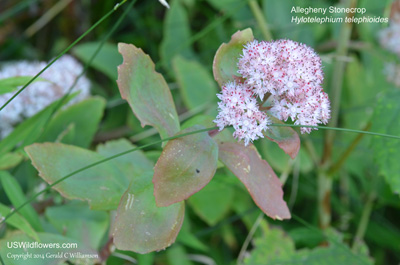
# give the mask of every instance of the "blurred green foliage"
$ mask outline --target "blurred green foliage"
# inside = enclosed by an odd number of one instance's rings
[[[236,31],[251,27],[257,39],[262,39],[262,33],[246,0],[170,0],[169,11],[156,0],[138,1],[92,63],[87,74],[92,83],[92,94],[105,99],[93,98],[57,112],[49,121],[54,104],[23,123],[7,138],[0,143],[0,171],[0,191],[0,215],[5,215],[43,188],[43,181],[29,161],[23,147],[34,142],[57,141],[96,150],[101,155],[78,148],[70,156],[84,165],[105,153],[113,155],[115,150],[122,151],[121,146],[132,146],[129,142],[114,142],[114,148],[97,147],[99,144],[124,137],[140,146],[160,139],[155,130],[148,127],[142,128],[126,102],[121,99],[116,82],[118,65],[123,61],[117,50],[117,42],[132,43],[148,54],[156,64],[156,70],[164,75],[172,94],[181,122],[200,114],[215,117],[217,84],[212,79],[212,64],[215,52]],[[282,222],[264,218],[248,249],[246,264],[372,264],[398,264],[400,260],[400,232],[399,166],[400,156],[398,140],[365,136],[334,176],[335,181],[332,192],[332,234],[318,230],[316,202],[317,194],[317,165],[315,159],[322,157],[323,131],[317,131],[301,138],[302,144],[299,156],[293,161],[273,143],[264,139],[256,143],[257,148],[279,176],[288,177],[284,186],[285,198],[295,219]],[[140,265],[218,264],[235,264],[243,244],[258,215],[259,211],[243,186],[227,169],[220,167],[208,187],[188,199],[183,226],[176,243],[165,251],[143,255],[118,249],[107,258],[106,265],[128,264],[134,260]],[[71,1],[57,13],[52,9],[60,0],[1,0],[0,5],[0,63],[16,60],[48,60],[53,58],[114,7],[117,1]],[[372,131],[399,135],[399,106],[400,90],[387,82],[382,70],[385,62],[397,60],[379,47],[377,33],[385,24],[364,23],[354,26],[343,86],[339,123],[340,127],[363,130],[371,122]],[[114,215],[114,211],[97,211],[89,209],[87,203],[64,199],[55,189],[42,194],[38,201],[26,207],[0,227],[0,253],[4,259],[6,241],[15,240],[33,241],[38,238],[43,242],[78,242],[82,253],[100,252],[107,255],[110,228]],[[340,28],[340,24],[291,24],[291,6],[324,7],[342,4],[337,1],[319,0],[263,0],[258,2],[274,38],[289,38],[312,46],[323,58],[325,77],[325,89],[328,93],[334,55]],[[71,54],[86,64],[102,39],[116,22],[126,4],[71,50]],[[359,0],[358,6],[366,7],[369,16],[385,16],[392,1]],[[337,162],[357,135],[339,132],[334,142],[333,161]],[[375,195],[362,240],[350,249],[371,194]],[[145,149],[143,156],[130,158],[142,166],[144,161],[157,160],[162,146]],[[132,170],[126,161],[119,161],[124,169],[121,176]],[[37,21],[49,15],[50,19],[40,26]],[[86,184],[75,183],[71,191]],[[37,264],[20,261],[9,264]],[[335,242],[324,248],[326,241]],[[114,168],[113,164],[105,164],[106,168]],[[118,198],[111,203],[115,209]],[[39,130],[48,125],[44,134]],[[124,189],[118,188],[120,198]],[[90,200],[95,194],[87,194]],[[329,263],[332,259],[340,263]],[[33,250],[40,254],[43,250]]]

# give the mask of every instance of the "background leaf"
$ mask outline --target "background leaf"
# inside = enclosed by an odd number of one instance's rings
[[[18,213],[17,213],[12,216],[6,220],[7,224],[16,228],[22,231],[32,238],[36,240],[37,241],[39,241],[39,238],[36,232],[25,218]],[[8,215],[11,211],[12,210],[8,207],[0,203],[0,216],[4,217]]]
[[[194,57],[193,52],[189,42],[190,36],[191,35],[190,30],[188,17],[187,13],[185,9],[180,2],[182,1],[175,0],[171,2],[170,9],[167,11],[163,25],[163,38],[160,47],[160,56],[162,60],[163,64],[166,69],[170,69],[172,60],[176,55],[180,55],[188,59]]]
[[[31,80],[34,77],[28,76],[17,76],[13,77],[1,79],[0,80],[0,95],[15,91],[17,90]],[[33,82],[42,81],[46,81],[46,79],[40,77],[34,80],[36,81]]]
[[[220,175],[216,175],[204,188],[190,197],[188,201],[189,203],[200,218],[205,221],[208,225],[213,226],[215,225],[225,217],[229,211],[233,201],[234,193],[234,189],[219,179],[226,178],[228,176]]]
[[[71,137],[64,137],[61,142],[87,148],[90,144],[96,132],[104,111],[106,102],[103,98],[97,97],[93,97],[85,100],[68,107],[68,108],[57,113],[50,122],[45,132],[38,141],[56,141],[62,133],[65,133],[69,126],[73,126],[73,134],[70,134]]]
[[[134,45],[119,43],[119,51],[123,57],[123,64],[118,67],[118,78],[117,82],[123,99],[127,100],[138,119],[141,121],[142,127],[146,125],[150,125],[155,127],[163,138],[173,135],[179,131],[179,121],[173,100],[167,84],[162,76],[154,70],[154,65],[149,56],[145,54],[141,49],[137,48]]]
[[[218,151],[217,145],[207,132],[204,132],[185,136],[175,139],[168,142],[155,166],[153,179],[154,187],[154,193],[156,200],[158,206],[167,206],[186,199],[204,187],[211,180],[215,173],[217,167]],[[204,129],[204,126],[196,125],[180,132],[181,134],[197,130]]]
[[[22,189],[16,179],[6,171],[0,171],[0,180],[4,190],[15,209],[16,208],[23,204],[27,199]],[[31,205],[28,204],[19,211],[20,214],[25,217],[31,226],[37,231],[43,231],[43,229],[39,219],[38,215]]]
[[[176,56],[173,61],[173,68],[177,79],[179,84],[180,91],[182,95],[183,100],[185,104],[188,109],[193,109],[201,106],[207,104],[215,103],[217,99],[216,95],[217,89],[215,82],[207,70],[198,62],[185,59],[180,56]]]
[[[3,170],[15,167],[17,165],[23,160],[23,156],[19,153],[7,153],[1,156],[0,157],[0,170]]]
[[[101,241],[105,235],[109,227],[109,217],[107,213],[103,211],[96,211],[90,210],[88,206],[81,202],[73,201],[63,205],[46,208],[45,216],[49,221],[57,230],[61,234],[67,237],[81,242],[86,246],[93,249],[99,249],[101,245]]]
[[[152,171],[150,171],[133,180],[130,186],[123,196],[118,207],[116,220],[114,226],[114,243],[118,249],[132,251],[143,254],[153,251],[164,249],[174,242],[181,227],[183,220],[185,207],[183,202],[178,203],[165,207],[157,207],[155,201],[153,193],[153,186],[151,181]]]
[[[105,210],[116,209],[119,201],[125,189],[129,182],[121,172],[111,163],[103,163],[94,167],[77,174],[63,181],[54,187],[60,194],[69,199],[74,199],[87,200],[92,209],[98,209]],[[25,150],[31,159],[34,166],[39,172],[39,174],[47,183],[51,184],[72,172],[100,160],[105,158],[94,152],[78,147],[56,143],[45,143],[43,144],[34,144],[25,148]]]
[[[116,44],[104,43],[102,48],[92,62],[90,66],[103,73],[107,76],[112,80],[116,80],[118,78],[117,67],[119,65],[123,62],[122,61],[118,53],[118,49]],[[76,45],[72,50],[73,54],[85,63],[88,63],[92,56],[99,46],[100,42],[87,42],[80,44]]]
[[[372,264],[365,255],[356,255],[344,244],[335,240],[331,240],[328,247],[318,247],[312,250],[304,249],[297,251],[296,252],[293,240],[282,231],[278,229],[269,228],[265,221],[261,226],[264,234],[254,240],[255,248],[246,260],[245,264],[252,265],[277,265],[281,264],[290,265],[318,265],[322,264],[327,265],[347,264],[356,265],[365,265]]]
[[[374,157],[379,167],[380,174],[382,174],[395,193],[400,194],[400,152],[399,154],[400,146],[400,141],[397,139],[391,139],[375,136],[372,141],[372,145],[371,146],[374,151]],[[400,107],[399,103],[400,99],[400,90],[396,90],[384,93],[379,100],[372,119],[372,126],[371,131],[393,135],[400,136]]]
[[[42,132],[46,122],[47,122],[53,112],[55,107],[60,103],[60,100],[57,100],[30,118],[26,120],[21,123],[6,137],[0,141],[0,156],[10,151],[18,144],[18,149],[23,149],[25,146],[35,142]],[[73,97],[77,94],[71,94],[63,103],[65,104]]]

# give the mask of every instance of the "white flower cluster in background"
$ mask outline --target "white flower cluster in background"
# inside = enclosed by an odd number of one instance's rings
[[[221,131],[225,126],[232,125],[235,130],[234,136],[240,140],[244,139],[246,145],[251,142],[263,136],[262,131],[268,129],[269,120],[265,113],[260,110],[257,101],[257,96],[261,101],[267,99],[273,104],[269,107],[271,113],[279,119],[285,121],[289,118],[296,124],[316,126],[321,123],[326,124],[330,117],[330,103],[327,94],[322,90],[323,75],[320,57],[308,46],[289,40],[281,40],[269,42],[255,40],[245,45],[238,63],[238,72],[241,76],[242,83],[228,83],[222,87],[222,94],[217,96],[222,100],[219,104],[219,114],[215,121]],[[301,127],[301,133],[309,133],[312,128]]]
[[[382,29],[379,33],[379,40],[382,47],[400,56],[400,21],[395,20],[391,20],[389,27]]]
[[[37,81],[31,84],[5,107],[0,113],[0,138],[4,138],[13,130],[14,126],[18,124],[25,119],[34,115],[56,100],[62,97],[67,92],[83,69],[82,65],[75,59],[68,55],[64,55],[54,63],[51,67],[41,74],[41,78],[45,79],[45,81]],[[18,61],[4,64],[0,70],[0,79],[21,76],[34,76],[40,72],[47,64],[46,62],[36,62]],[[87,97],[90,93],[90,82],[86,77],[82,76],[71,91],[80,93],[72,99],[68,104],[73,104]],[[2,106],[17,92],[12,92],[6,94],[0,95],[0,106]]]
[[[384,70],[384,72],[388,81],[394,84],[398,87],[400,87],[400,65],[398,65],[394,63],[385,63]]]
[[[378,35],[381,46],[387,50],[396,54],[399,60],[400,58],[400,1],[396,1],[392,3],[391,10],[391,14],[389,27],[380,30]],[[400,65],[392,62],[385,62],[384,70],[384,74],[385,74],[388,81],[394,84],[398,87],[400,87]]]

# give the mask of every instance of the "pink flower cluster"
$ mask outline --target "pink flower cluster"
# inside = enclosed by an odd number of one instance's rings
[[[221,131],[226,126],[232,125],[235,130],[234,136],[240,140],[244,140],[245,145],[263,136],[262,131],[266,129],[270,121],[266,114],[260,111],[254,93],[253,89],[243,84],[234,82],[229,82],[222,87],[222,93],[216,96],[222,101],[218,103],[219,109],[219,113],[215,121]]]
[[[295,124],[316,126],[320,123],[326,124],[330,117],[330,104],[327,94],[322,90],[323,75],[321,61],[318,55],[308,46],[289,40],[281,40],[269,42],[255,40],[246,44],[238,63],[238,72],[241,76],[241,83],[228,83],[222,87],[222,94],[217,95],[221,100],[219,107],[220,112],[215,122],[221,129],[228,125],[232,125],[236,131],[234,135],[240,140],[244,139],[246,144],[263,136],[262,131],[268,129],[269,120],[265,113],[259,110],[257,95],[263,105],[263,109],[269,109],[271,114],[284,121],[290,117]],[[312,128],[301,127],[301,133],[309,133]],[[245,121],[252,125],[242,127]]]

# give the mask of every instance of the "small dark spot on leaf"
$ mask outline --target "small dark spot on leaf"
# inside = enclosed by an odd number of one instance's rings
[[[200,170],[198,169],[196,169],[196,173],[200,173]]]

